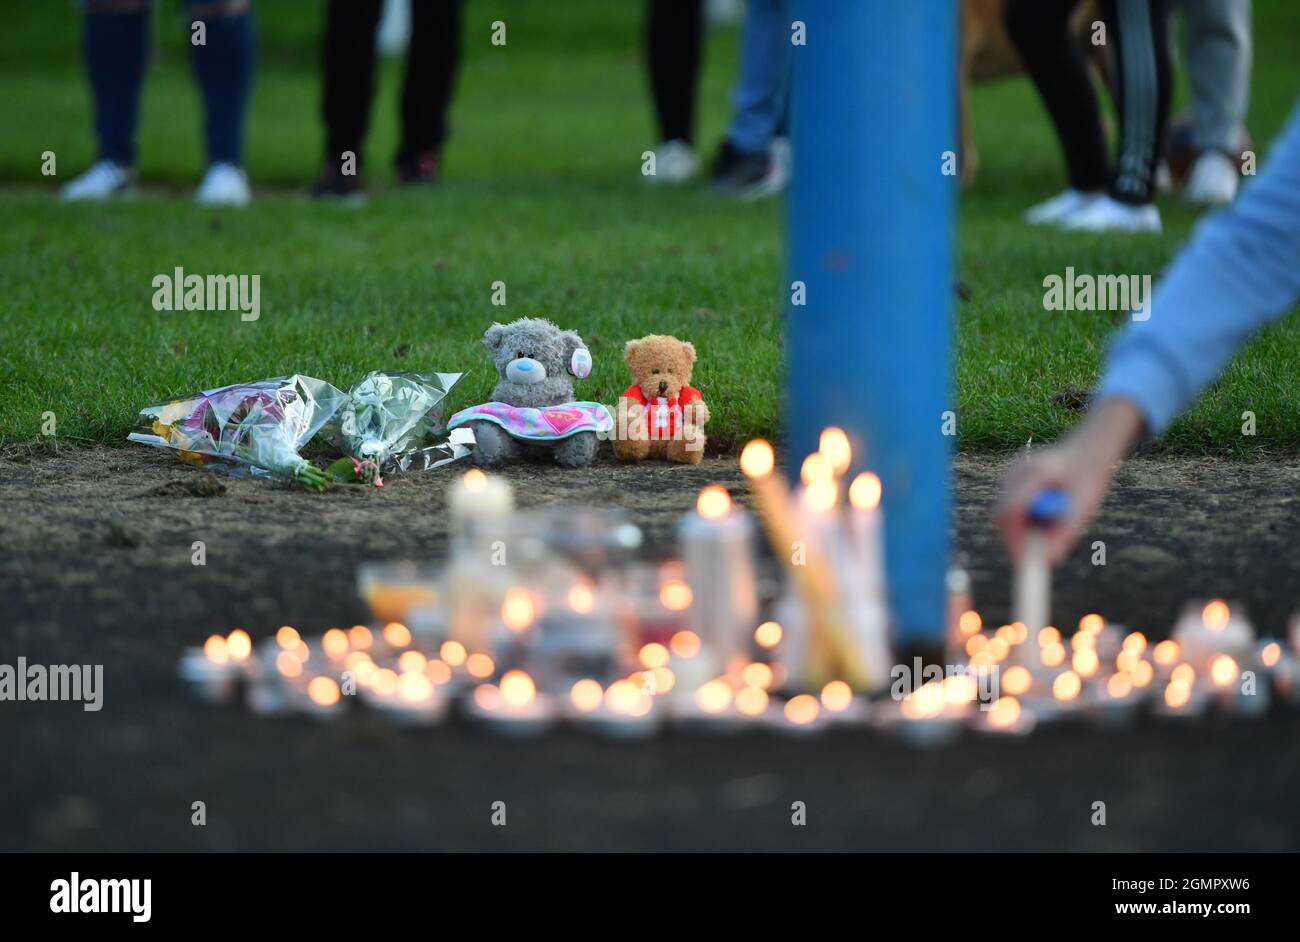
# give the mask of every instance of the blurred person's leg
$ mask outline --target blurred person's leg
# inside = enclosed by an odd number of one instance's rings
[[[1192,202],[1211,204],[1227,203],[1235,197],[1239,179],[1240,136],[1248,108],[1252,53],[1251,0],[1186,0],[1184,5],[1186,21],[1186,68],[1191,89],[1194,144],[1200,155],[1189,174],[1183,195]]]
[[[711,181],[715,188],[743,195],[759,196],[778,191],[785,181],[775,177],[783,168],[772,156],[773,143],[785,119],[790,51],[790,23],[786,0],[749,0],[743,25],[740,74],[734,94],[734,113],[712,171]]]
[[[1154,197],[1155,164],[1163,149],[1171,91],[1171,67],[1169,51],[1169,10],[1166,0],[1106,0],[1104,5],[1116,51],[1119,69],[1116,106],[1120,116],[1121,142],[1115,177],[1110,192],[1114,199],[1132,205],[1150,204]]]
[[[1069,30],[1069,17],[1078,0],[1008,0],[1005,11],[1006,29],[1036,87],[1054,125],[1065,159],[1069,187],[1065,192],[1027,211],[1026,219],[1034,224],[1056,223],[1091,202],[1104,191],[1110,179],[1104,133],[1097,98],[1082,50]]]
[[[198,201],[213,204],[244,204],[251,196],[242,166],[247,106],[252,83],[255,55],[255,34],[250,0],[187,0],[183,9],[191,39],[193,64],[205,105],[205,138],[209,167],[197,194]],[[193,43],[193,26],[202,22],[205,33],[203,43]]]
[[[99,160],[89,171],[65,185],[62,193],[63,199],[103,199],[124,191],[131,184],[131,171],[135,163],[140,94],[148,58],[151,8],[149,0],[88,0],[85,19],[84,51],[94,104],[95,130],[99,146]]]
[[[1154,203],[1157,163],[1163,151],[1170,99],[1171,77],[1168,22],[1170,14],[1166,0],[1105,0],[1103,5],[1108,26],[1108,41],[1115,47],[1119,78],[1115,84],[1116,108],[1120,117],[1120,146],[1115,175],[1106,194],[1062,221],[1065,228],[1088,231],[1161,231],[1160,213]]]
[[[646,18],[646,55],[652,94],[661,144],[656,149],[656,174],[651,179],[666,182],[681,182],[694,174],[699,162],[693,150],[696,92],[703,37],[702,0],[648,0]]]
[[[441,150],[447,135],[447,116],[461,56],[462,0],[417,0],[412,6],[411,30],[401,106],[402,140],[395,160],[399,181],[409,183],[434,181],[438,175]]]
[[[329,0],[326,10],[326,26],[323,56],[324,85],[322,111],[326,129],[325,166],[312,194],[320,196],[340,196],[358,193],[362,190],[359,177],[364,161],[362,148],[368,125],[374,90],[375,53],[375,33],[382,8],[382,0]],[[354,155],[350,162],[346,154]]]

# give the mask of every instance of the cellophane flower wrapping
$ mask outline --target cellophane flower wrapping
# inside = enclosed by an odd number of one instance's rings
[[[128,438],[132,441],[177,450],[182,460],[199,465],[217,461],[232,467],[265,472],[314,486],[318,472],[298,452],[345,401],[345,394],[329,383],[306,375],[295,374],[204,391],[188,398],[171,400],[151,405],[141,411]]]
[[[375,371],[367,374],[352,387],[342,404],[321,429],[322,437],[344,454],[358,461],[374,461],[383,471],[433,467],[437,458],[455,459],[464,453],[449,440],[439,441],[444,435],[444,399],[465,373],[394,371]]]

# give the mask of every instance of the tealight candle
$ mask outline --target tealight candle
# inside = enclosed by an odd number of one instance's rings
[[[1186,607],[1174,628],[1173,638],[1181,648],[1183,661],[1189,664],[1200,674],[1207,673],[1212,660],[1219,654],[1227,654],[1240,663],[1248,659],[1254,651],[1254,629],[1242,614],[1220,599],[1214,599],[1201,606],[1194,603]]]
[[[341,692],[338,684],[333,678],[322,676],[313,677],[305,687],[305,696],[293,698],[294,705],[300,712],[317,719],[332,719],[341,712]]]
[[[1154,706],[1154,712],[1161,716],[1182,719],[1190,719],[1197,718],[1204,714],[1209,704],[1209,695],[1194,683],[1194,670],[1188,664],[1180,664],[1171,674],[1168,684],[1164,688],[1161,700]]]
[[[1220,709],[1232,714],[1244,716],[1259,716],[1266,712],[1269,705],[1271,689],[1268,679],[1257,676],[1248,684],[1244,677],[1242,669],[1234,658],[1226,654],[1219,654],[1211,660],[1209,670],[1210,692]]]
[[[655,668],[656,671],[667,669],[672,672],[673,684],[668,690],[662,684],[663,676],[656,676],[655,695],[668,694],[674,704],[682,700],[689,701],[695,691],[713,676],[710,659],[702,656],[702,643],[698,635],[689,630],[683,629],[672,634],[668,641],[669,660],[667,668]]]
[[[987,709],[983,709],[973,714],[972,727],[976,732],[998,736],[1022,737],[1032,732],[1036,725],[1036,716],[1033,710],[1024,706],[1015,696],[1002,696],[995,700]]]
[[[819,697],[823,713],[828,721],[835,724],[865,724],[869,718],[869,706],[866,700],[855,695],[851,686],[843,680],[832,680],[825,684],[821,690]]]
[[[642,685],[630,679],[616,680],[603,692],[599,683],[589,678],[576,681],[570,690],[571,718],[581,725],[609,738],[627,740],[648,738],[657,732],[662,722],[663,711],[656,706],[656,698],[646,691]]]
[[[321,648],[327,658],[332,662],[341,661],[348,653],[350,649],[350,644],[347,633],[336,627],[326,631],[321,638]]]
[[[447,701],[437,690],[433,682],[423,673],[424,663],[418,671],[405,671],[397,676],[395,688],[386,688],[366,701],[379,713],[398,725],[417,727],[428,727],[436,724],[445,715]]]
[[[778,718],[773,718],[775,728],[780,731],[802,735],[818,731],[827,724],[818,698],[810,694],[799,694],[786,701]]]
[[[717,732],[734,730],[738,725],[738,712],[735,705],[735,690],[723,677],[707,681],[698,687],[690,699],[679,698],[674,701],[674,714],[676,721],[683,725],[700,731]]]
[[[181,677],[199,698],[212,703],[224,703],[232,698],[251,654],[251,640],[244,631],[237,629],[228,637],[212,634],[201,648],[191,648],[183,652],[178,668]]]
[[[1086,715],[1098,725],[1107,726],[1121,725],[1129,720],[1134,714],[1140,702],[1139,697],[1131,676],[1124,672],[1118,672],[1109,676],[1104,683],[1097,684],[1085,706]]]
[[[954,738],[960,730],[962,723],[960,714],[948,710],[948,698],[942,681],[930,681],[905,696],[898,704],[897,713],[893,727],[909,745],[930,748],[944,744]]]
[[[498,735],[514,738],[529,737],[542,733],[552,725],[556,717],[556,711],[548,695],[538,692],[531,677],[522,670],[509,670],[501,678],[500,685],[482,684],[477,687],[467,708],[468,713]]]

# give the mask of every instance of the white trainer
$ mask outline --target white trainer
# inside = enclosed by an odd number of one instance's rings
[[[65,201],[106,200],[126,193],[133,185],[133,173],[110,160],[105,159],[99,161],[82,174],[69,182],[61,189],[60,198]]]
[[[1066,230],[1100,232],[1116,231],[1137,232],[1161,232],[1161,220],[1158,208],[1154,204],[1136,205],[1123,203],[1107,195],[1101,195],[1061,221]]]
[[[1221,205],[1229,203],[1235,198],[1239,182],[1239,173],[1236,164],[1226,155],[1217,151],[1205,151],[1199,156],[1187,178],[1183,193],[1184,199],[1190,203],[1204,205]]]
[[[196,202],[206,205],[243,206],[251,201],[251,192],[245,172],[236,165],[228,163],[214,163],[208,169],[195,194]]]
[[[1024,221],[1034,225],[1051,225],[1060,223],[1064,218],[1074,213],[1098,198],[1102,194],[1096,193],[1088,193],[1071,188],[1051,198],[1032,207],[1023,214]]]
[[[700,163],[697,154],[687,142],[678,139],[664,142],[654,149],[655,161],[655,174],[646,174],[646,180],[650,183],[662,183],[674,185],[685,183],[698,173]]]

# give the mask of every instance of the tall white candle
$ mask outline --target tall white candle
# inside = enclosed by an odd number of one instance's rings
[[[499,519],[509,514],[514,508],[513,492],[509,483],[501,477],[487,475],[477,469],[471,469],[450,487],[448,495],[448,508],[452,533],[462,538],[468,536],[476,523],[489,519]]]
[[[1025,626],[1030,640],[1037,639],[1038,633],[1050,623],[1050,584],[1051,574],[1047,546],[1049,528],[1064,518],[1069,511],[1069,500],[1064,492],[1051,488],[1040,491],[1031,501],[1027,510],[1027,527],[1020,560],[1014,578],[1013,612],[1015,619]],[[1030,660],[1031,666],[1041,663],[1035,644],[1025,644],[1017,648],[1021,660]]]
[[[758,603],[753,551],[753,524],[748,514],[732,506],[729,494],[720,487],[712,484],[700,493],[696,511],[685,516],[677,529],[692,601],[686,619],[687,626],[703,641],[704,653],[710,656],[718,669],[723,669],[736,658],[746,655],[751,635],[757,623]]]
[[[1038,632],[1048,624],[1050,600],[1050,568],[1048,563],[1045,532],[1037,527],[1031,527],[1026,534],[1020,561],[1017,566],[1014,579],[1014,618],[1026,626],[1030,639],[1036,638]]]
[[[855,478],[849,489],[849,501],[851,508],[850,528],[861,577],[865,584],[866,595],[883,603],[885,598],[883,564],[883,512],[881,508],[882,488],[879,476],[866,471]]]
[[[890,662],[888,631],[889,619],[884,569],[882,491],[880,479],[873,473],[865,472],[858,475],[849,487],[849,519],[846,551],[835,551],[841,580],[848,603],[850,625],[860,652],[873,671],[871,681],[876,687],[888,682],[880,669]]]

